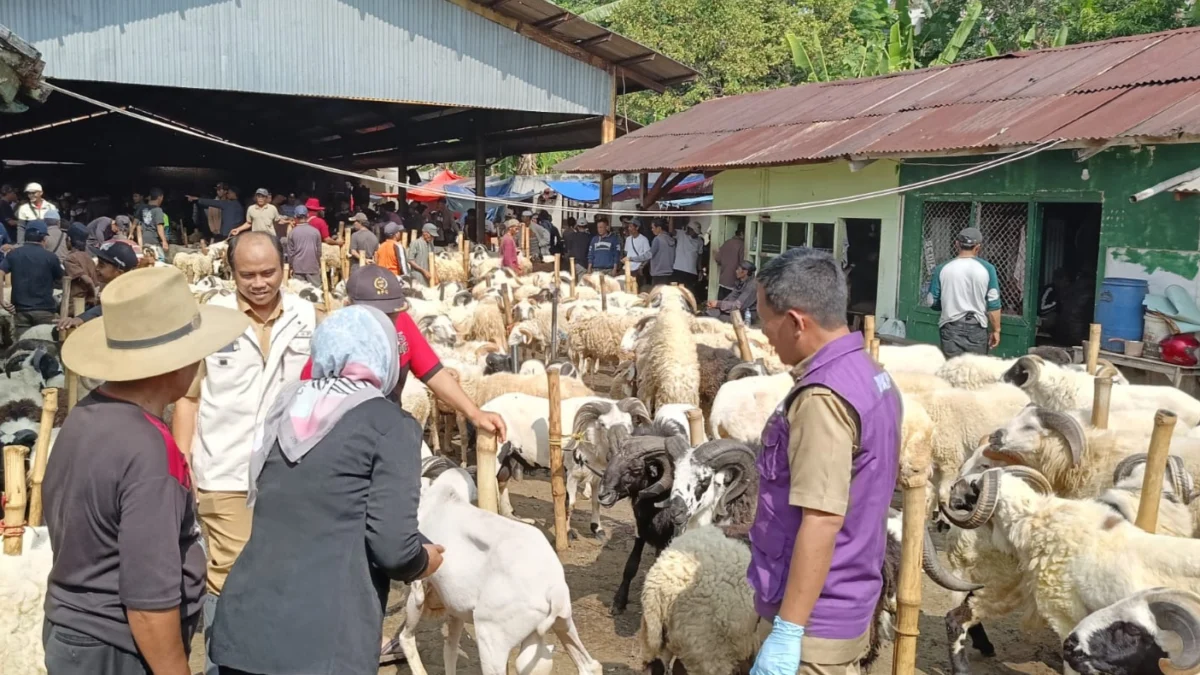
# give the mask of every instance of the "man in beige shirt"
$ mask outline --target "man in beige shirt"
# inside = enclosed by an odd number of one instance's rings
[[[275,222],[280,216],[276,206],[270,202],[270,192],[264,188],[259,188],[255,194],[255,203],[247,208],[246,222],[231,231],[231,236],[236,235],[248,230],[276,235]]]

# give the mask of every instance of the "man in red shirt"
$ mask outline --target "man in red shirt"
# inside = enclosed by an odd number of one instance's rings
[[[395,391],[397,400],[410,370],[443,401],[452,407],[478,428],[494,434],[501,443],[506,439],[506,428],[503,420],[498,414],[481,411],[448,372],[443,370],[439,359],[407,312],[407,301],[401,291],[402,285],[396,276],[376,265],[365,265],[351,272],[346,289],[350,304],[362,304],[377,308],[394,320],[399,340],[400,377]],[[310,359],[301,372],[301,380],[311,379],[312,363]]]
[[[339,243],[336,239],[331,238],[329,226],[323,217],[324,208],[317,198],[309,198],[306,202],[305,206],[309,214],[308,223],[314,227],[321,233],[322,241],[329,244],[335,244]]]
[[[500,248],[501,254],[502,266],[513,270],[520,273],[520,269],[518,257],[518,248],[515,237],[516,233],[520,226],[520,222],[515,219],[509,219],[505,224],[506,230],[501,242]]]

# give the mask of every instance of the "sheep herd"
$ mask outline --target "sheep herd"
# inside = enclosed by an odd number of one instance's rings
[[[647,294],[626,288],[618,276],[535,272],[523,257],[521,274],[501,268],[491,253],[478,248],[467,256],[452,250],[435,256],[438,286],[407,285],[408,312],[473,403],[504,418],[509,435],[497,452],[498,515],[475,508],[474,428],[415,378],[406,379],[401,404],[427,432],[419,520],[423,533],[457,552],[433,578],[413,584],[389,612],[401,619],[395,638],[414,675],[425,673],[416,646],[416,625],[423,619],[445,620],[445,673],[454,675],[464,623],[473,623],[484,673],[500,673],[515,649],[519,672],[548,672],[553,633],[581,675],[602,673],[575,627],[564,569],[546,538],[509,500],[509,484],[527,472],[550,467],[548,370],[559,370],[568,514],[581,494],[590,507],[588,537],[608,541],[602,511],[628,498],[634,516],[634,543],[611,596],[610,612],[624,613],[647,545],[656,552],[640,590],[642,617],[635,645],[641,665],[657,675],[678,667],[699,675],[745,673],[765,636],[745,575],[750,555],[746,541],[757,503],[759,437],[767,419],[795,382],[760,331],[747,328],[743,345],[732,325],[698,315],[696,299],[681,286],[659,286]],[[927,474],[929,529],[945,529],[943,564],[927,533],[922,567],[934,582],[956,593],[956,607],[947,614],[950,673],[969,673],[968,646],[992,655],[984,624],[1006,616],[1020,617],[1027,628],[1050,627],[1062,641],[1067,668],[1080,673],[1200,673],[1200,542],[1200,500],[1193,501],[1200,462],[1200,402],[1172,387],[1129,384],[1110,363],[1091,374],[1060,350],[1040,349],[1014,360],[970,355],[946,361],[935,346],[883,346],[877,357],[903,394],[901,474]],[[35,440],[41,388],[61,386],[62,370],[53,336],[25,336],[2,355],[6,378],[15,383],[0,400],[0,441],[23,444]],[[5,560],[0,567],[0,602],[25,609],[0,609],[0,663],[5,673],[41,673],[40,627],[26,574]],[[1134,526],[1154,414],[1160,408],[1178,416],[1163,487],[1157,534]],[[862,667],[869,667],[893,632],[902,515],[894,510],[888,520],[884,582]],[[219,244],[174,257],[200,302],[234,292]],[[289,279],[283,289],[332,312],[345,301],[344,280],[325,289]],[[1108,428],[1093,428],[1090,411],[1097,374],[1114,377]],[[610,375],[607,388],[596,390],[600,371]]]

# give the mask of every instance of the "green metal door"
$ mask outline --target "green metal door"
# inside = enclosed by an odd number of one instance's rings
[[[1037,243],[1040,239],[1040,212],[1034,203],[1025,198],[1007,199],[989,196],[987,201],[976,201],[930,198],[906,198],[904,209],[903,257],[900,308],[906,319],[907,339],[938,344],[938,313],[930,308],[929,286],[934,267],[955,255],[954,237],[962,229],[969,226],[979,227],[985,237],[981,257],[995,265],[1000,288],[1002,306],[1001,343],[994,354],[1008,357],[1024,354],[1036,338],[1039,255]]]

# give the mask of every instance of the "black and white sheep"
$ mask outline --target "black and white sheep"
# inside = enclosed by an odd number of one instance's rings
[[[1158,587],[1140,591],[1089,615],[1076,625],[1063,642],[1063,658],[1069,670],[1082,675],[1192,675],[1200,672],[1200,596],[1191,592]]]

